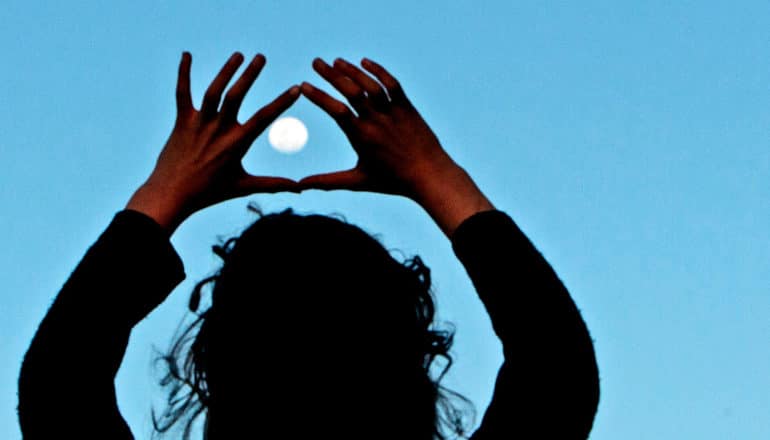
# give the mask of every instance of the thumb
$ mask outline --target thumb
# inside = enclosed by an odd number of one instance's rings
[[[301,189],[296,181],[286,178],[279,177],[261,176],[245,175],[236,183],[235,188],[236,193],[241,196],[256,193],[266,193],[289,192],[299,193]]]
[[[332,190],[339,189],[343,189],[357,191],[364,190],[364,185],[366,178],[365,174],[357,168],[348,170],[321,174],[312,175],[303,178],[297,183],[301,190],[308,189]]]

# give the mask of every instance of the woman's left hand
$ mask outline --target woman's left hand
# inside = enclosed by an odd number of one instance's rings
[[[233,54],[207,89],[200,110],[193,107],[190,89],[190,75],[191,55],[185,52],[180,63],[176,94],[177,116],[174,128],[159,157],[155,167],[147,181],[133,195],[126,208],[142,212],[153,218],[170,234],[188,217],[197,211],[226,200],[254,193],[273,193],[283,191],[300,192],[297,182],[286,178],[249,175],[240,162],[253,142],[278,116],[295,102],[299,95],[299,88],[294,85],[242,124],[237,121],[237,114],[245,95],[266,63],[265,56],[257,54],[242,75],[226,93],[220,110],[219,105],[222,93],[243,61],[243,54]]]

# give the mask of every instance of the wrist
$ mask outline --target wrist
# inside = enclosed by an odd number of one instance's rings
[[[446,236],[450,238],[458,226],[466,219],[479,212],[496,209],[477,186],[468,173],[462,168],[455,164],[454,166],[445,168],[440,173],[429,173],[430,178],[421,180],[415,187],[415,195],[414,200],[429,214]]]
[[[148,182],[139,187],[134,193],[128,202],[125,208],[143,213],[157,222],[170,236],[185,219],[189,216],[184,208],[184,205],[165,188]]]

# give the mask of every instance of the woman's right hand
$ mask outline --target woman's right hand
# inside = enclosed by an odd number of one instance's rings
[[[365,58],[361,63],[380,83],[352,64],[342,59],[337,59],[331,67],[318,57],[313,63],[314,69],[346,98],[356,113],[346,105],[305,81],[301,86],[301,93],[329,114],[343,130],[358,156],[358,161],[353,169],[309,176],[299,180],[301,189],[340,189],[375,192],[405,196],[421,205],[449,238],[463,220],[478,212],[495,209],[466,172],[449,157],[436,136],[406,96],[398,81],[385,68]]]
[[[347,136],[358,157],[355,167],[348,170],[315,175],[303,178],[299,183],[303,189],[341,189],[376,192],[406,196],[414,199],[421,187],[425,186],[428,180],[436,179],[446,171],[457,167],[441,146],[436,136],[406,96],[398,81],[385,69],[377,63],[364,59],[361,63],[380,83],[351,63],[338,58],[332,67],[317,57],[313,62],[313,68],[347,98],[355,113],[346,105],[305,81],[301,87],[302,93],[332,117]]]

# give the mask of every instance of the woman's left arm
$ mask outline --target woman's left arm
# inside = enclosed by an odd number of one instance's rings
[[[133,438],[118,409],[114,387],[114,379],[124,355],[131,329],[160,303],[185,278],[182,262],[168,240],[171,234],[191,214],[208,206],[233,198],[259,192],[297,191],[296,182],[285,178],[252,176],[244,171],[240,161],[258,135],[300,96],[297,87],[290,88],[241,125],[236,118],[241,102],[266,62],[264,56],[258,54],[226,95],[220,109],[221,94],[243,60],[242,54],[234,54],[207,89],[200,110],[193,108],[189,87],[190,53],[184,53],[180,64],[177,88],[177,119],[173,130],[149,178],[133,195],[124,210],[118,213],[67,280],[39,327],[23,361],[19,382],[19,419],[24,438]]]

